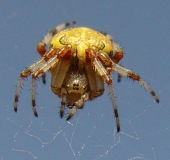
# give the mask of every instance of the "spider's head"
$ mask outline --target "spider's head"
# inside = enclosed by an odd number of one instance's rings
[[[69,78],[68,80],[68,84],[67,82],[66,86],[68,93],[78,93],[82,94],[86,92],[87,90],[87,80],[84,74],[71,73]]]

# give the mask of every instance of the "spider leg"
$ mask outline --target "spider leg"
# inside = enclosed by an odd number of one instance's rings
[[[115,98],[114,90],[112,84],[108,85],[110,97],[111,97],[112,104],[114,112],[114,114],[116,118],[117,132],[121,131],[120,130],[120,125],[118,111]]]
[[[121,59],[123,58],[124,54],[123,50],[122,49],[118,44],[114,42],[114,40],[111,35],[110,35],[106,32],[101,32],[102,34],[106,36],[106,38],[107,38],[111,41],[113,49],[113,53],[110,55],[109,55],[114,63],[118,64]],[[120,82],[122,78],[122,77],[118,72],[118,76],[117,81]]]
[[[35,116],[38,117],[38,114],[36,110],[36,104],[35,100],[36,88],[36,79],[32,74],[32,81],[31,85],[32,83],[31,87],[32,93],[31,91],[32,95],[31,93],[32,99],[32,109]]]
[[[17,112],[17,108],[19,99],[19,95],[21,90],[24,79],[25,78],[21,76],[23,75],[20,75],[20,78],[19,78],[16,90],[15,94],[14,103],[14,111]]]
[[[42,64],[44,60],[44,64],[47,60],[48,62],[48,58],[49,59],[57,53],[57,49],[51,48],[43,55],[43,57],[41,62]],[[45,72],[42,76],[42,81],[44,85],[46,82],[46,75]],[[35,65],[37,65],[36,63]],[[40,67],[40,64],[39,65]]]
[[[52,49],[54,48],[49,49],[44,56],[40,60],[36,62],[27,69],[21,72],[16,89],[14,101],[14,111],[17,112],[17,108],[18,104],[19,96],[21,88],[22,88],[23,80],[31,74],[32,74],[32,103],[33,111],[35,116],[39,116],[38,115],[36,111],[35,105],[35,96],[36,80],[37,78],[42,76],[48,70],[56,65],[59,59],[71,53],[71,51],[69,47],[66,46],[60,49]]]
[[[119,62],[123,57],[124,53],[121,47],[116,43],[115,42],[112,36],[106,32],[101,32],[105,37],[109,39],[112,44],[113,50],[112,56],[111,54],[110,56],[113,62],[118,63],[119,63]]]
[[[45,72],[49,70],[49,69],[54,67],[58,62],[59,60],[58,55],[55,55],[55,56],[51,58],[51,59],[46,62],[47,63],[42,66],[43,67],[38,68],[38,70],[33,73],[34,77],[39,78],[37,77],[43,76]]]
[[[63,56],[67,56],[71,54],[71,48],[66,46],[62,47],[62,48],[58,50],[56,48],[56,53],[52,58],[47,61],[46,62],[42,67],[39,67],[37,71],[32,74],[37,78],[41,76],[47,71],[51,68],[52,68],[58,63],[59,59],[65,57]]]
[[[20,90],[21,90],[24,79],[28,77],[30,74],[36,70],[37,70],[38,67],[36,66],[42,66],[40,65],[44,64],[44,59],[42,59],[32,65],[28,68],[25,70],[21,72],[18,82],[16,89],[14,101],[14,111],[17,112],[17,108],[19,99]]]
[[[71,22],[67,22],[59,25],[52,29],[45,35],[43,40],[42,41],[38,43],[37,47],[37,51],[40,55],[42,57],[46,52],[46,48],[45,48],[49,43],[54,35],[70,25],[77,23],[74,21],[69,21]],[[44,85],[46,82],[45,76],[45,72],[43,76],[42,77],[42,81]]]
[[[42,76],[42,80],[43,84],[46,84],[46,76],[45,72]]]
[[[159,103],[159,99],[155,92],[152,89],[139,75],[133,72],[132,71],[125,68],[113,62],[107,54],[103,52],[99,52],[98,56],[105,64],[111,71],[115,71],[116,72],[122,76],[124,76],[128,77],[133,80],[136,81],[144,87],[154,98],[157,103]]]
[[[39,77],[44,75],[44,73],[54,66],[56,64],[57,64],[59,59],[55,58],[58,56],[56,55],[48,61],[46,63],[48,64],[46,64],[40,68],[36,72],[32,74],[32,88],[31,86],[32,93],[31,91],[32,99],[32,109],[35,116],[38,117],[38,115],[36,109],[35,97],[36,91],[36,79],[39,78]]]
[[[87,49],[86,51],[88,58],[92,60],[92,63],[98,73],[102,78],[103,76],[104,81],[108,84],[109,92],[111,99],[114,112],[115,118],[116,118],[117,132],[121,131],[120,130],[120,125],[118,111],[116,103],[114,91],[112,85],[112,81],[111,77],[110,77],[108,72],[100,61],[100,60],[104,62],[104,63],[108,65],[111,63],[105,59],[101,56],[97,58],[97,54],[98,56],[99,52],[98,53],[96,52],[92,49]]]
[[[150,93],[154,98],[157,103],[159,103],[159,99],[157,95],[156,94],[148,84],[137,74],[133,72],[132,71],[125,68],[119,65],[114,63],[113,61],[112,64],[112,70],[120,74],[120,75],[128,77],[133,80],[138,82],[140,84],[149,92],[150,92]]]
[[[81,98],[72,105],[72,108],[69,113],[66,120],[70,120],[75,113],[76,113],[77,109],[79,109],[83,107],[85,100],[86,102],[89,98],[89,93],[86,93],[82,95]]]
[[[46,63],[47,60],[48,62],[48,59],[52,57],[56,52],[58,50],[51,48],[53,49],[49,49],[46,53],[42,58],[43,59],[41,59],[33,64],[25,70],[21,72],[18,82],[16,89],[14,101],[14,111],[17,112],[17,108],[19,99],[20,90],[21,90],[24,79],[28,77],[31,73],[33,73]]]
[[[51,69],[52,68],[58,63],[59,59],[64,57],[66,54],[70,54],[71,52],[70,53],[70,49],[69,47],[65,47],[61,49],[60,49],[55,56],[48,60],[44,66],[43,66],[37,70],[37,71],[32,74],[32,106],[33,112],[36,117],[38,116],[35,106],[36,106],[35,99],[35,95],[36,91],[35,93],[36,87],[36,79],[44,75],[44,73]],[[61,116],[61,113],[60,114]]]
[[[40,68],[45,64],[46,64],[47,61],[56,54],[57,54],[58,49],[54,49],[53,48],[49,49],[43,57],[38,61],[33,64],[25,70],[22,72],[21,73],[21,77],[27,77],[32,73],[39,69]]]
[[[61,98],[62,98],[61,102],[60,111],[60,117],[62,118],[64,115],[65,108],[66,102],[66,91],[63,87],[61,91]]]
[[[74,21],[69,21],[71,22],[67,22],[59,25],[49,31],[42,41],[38,43],[37,48],[37,50],[40,55],[41,56],[43,56],[46,52],[46,48],[45,50],[46,45],[48,45],[54,35],[70,25],[77,23]]]
[[[122,75],[118,73],[117,83],[118,81],[119,83],[122,79]]]

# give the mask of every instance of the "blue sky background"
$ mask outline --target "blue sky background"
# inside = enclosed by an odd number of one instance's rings
[[[109,160],[113,159],[130,160],[138,159],[149,160],[169,160],[170,156],[170,85],[170,74],[169,70],[170,66],[169,59],[170,61],[170,1],[147,0],[139,1],[132,0],[126,1],[112,1],[108,0],[102,1],[93,0],[79,1],[80,0],[60,1],[52,1],[36,0],[32,1],[0,0],[0,7],[0,88],[1,92],[0,97],[0,160],[7,160],[23,159],[27,160],[66,159],[73,160],[77,159],[82,160]],[[76,20],[78,26],[84,26],[92,28],[99,31],[106,31],[112,35],[116,41],[121,45],[125,52],[124,58],[120,64],[127,68],[139,73],[144,80],[151,86],[160,98],[160,104],[156,104],[151,96],[138,84],[124,77],[120,84],[116,83],[117,74],[113,72],[114,86],[117,99],[116,98],[120,117],[121,129],[121,133],[116,133],[116,129],[115,120],[110,99],[107,88],[104,95],[91,102],[87,102],[82,110],[80,110],[69,123],[65,121],[65,117],[61,120],[58,113],[60,103],[60,99],[53,94],[49,89],[50,83],[50,73],[47,77],[47,86],[38,81],[37,94],[37,109],[40,117],[36,118],[32,115],[30,89],[30,77],[25,82],[21,94],[17,115],[13,110],[13,103],[15,88],[20,72],[24,69],[40,58],[35,49],[37,44],[50,29],[60,24],[71,20]]]

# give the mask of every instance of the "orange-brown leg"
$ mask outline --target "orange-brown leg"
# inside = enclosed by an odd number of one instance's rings
[[[45,62],[49,60],[47,59],[49,59],[58,51],[54,49],[49,49],[49,51],[47,51],[47,53],[38,61],[33,64],[25,70],[20,73],[20,75],[16,89],[14,101],[14,111],[18,112],[17,111],[17,109],[19,98],[20,90],[21,90],[24,79],[27,78],[30,74],[35,72],[36,71],[45,64],[47,63]]]
[[[75,24],[75,21],[69,21],[71,22],[67,22],[59,25],[49,31],[42,41],[38,43],[37,47],[37,51],[40,55],[42,57],[46,52],[46,48],[45,48],[49,43],[55,34],[59,32],[65,28],[73,24]]]
[[[113,49],[113,55],[110,55],[110,57],[114,63],[118,64],[121,59],[123,58],[124,54],[124,53],[121,47],[116,43],[115,43],[113,38],[112,37],[112,36],[105,32],[101,32],[102,34],[106,36],[106,38],[107,38],[111,41]],[[122,77],[118,72],[118,76],[117,81],[120,82],[122,78]]]
[[[71,54],[71,49],[68,47],[64,47],[60,49],[61,50],[51,48],[46,53],[40,60],[36,62],[25,70],[21,72],[16,89],[14,101],[14,111],[18,112],[17,111],[18,102],[19,98],[20,90],[21,90],[24,79],[30,75],[31,73],[32,75],[32,101],[33,111],[35,116],[39,116],[38,115],[36,111],[35,104],[35,95],[36,79],[41,76],[58,62],[58,59],[64,57],[65,55],[68,56]]]
[[[49,43],[55,34],[59,32],[65,28],[75,23],[75,21],[69,21],[71,22],[67,22],[63,24],[61,24],[52,29],[47,33],[42,41],[38,43],[37,48],[36,48],[38,53],[39,53],[42,58],[46,52],[46,47]],[[42,74],[42,81],[44,85],[46,82],[46,77],[45,72],[43,76]]]
[[[113,50],[113,55],[110,56],[112,57],[110,57],[114,63],[119,63],[119,62],[123,57],[124,53],[121,47],[114,41],[113,37],[106,32],[101,32],[102,34],[106,36],[106,38],[108,38],[112,44]]]
[[[157,95],[156,94],[148,84],[137,74],[133,72],[132,71],[125,68],[119,65],[115,64],[113,64],[113,67],[112,67],[114,71],[118,72],[120,75],[128,77],[133,80],[136,81],[144,87],[154,98],[157,103],[159,103],[159,99]]]
[[[57,51],[56,55],[52,57],[52,58],[47,61],[45,65],[39,68],[38,69],[38,70],[33,73],[32,74],[32,106],[33,112],[35,116],[38,116],[38,114],[37,114],[35,106],[36,106],[35,99],[36,91],[35,93],[36,89],[36,79],[44,75],[44,73],[48,71],[55,66],[58,62],[60,58],[66,57],[70,57],[71,52],[71,48],[64,46],[66,47],[64,47]]]
[[[109,71],[111,70],[116,72],[122,76],[124,76],[128,77],[133,80],[136,81],[144,87],[154,98],[157,103],[159,103],[159,99],[157,95],[156,94],[146,82],[137,74],[133,72],[132,71],[125,68],[113,62],[107,54],[103,52],[98,52],[97,58],[98,56],[99,58],[106,66],[107,67],[110,69]]]
[[[105,68],[101,62],[102,61],[107,67],[108,65],[108,68],[112,66],[112,64],[111,59],[107,56],[109,55],[102,53],[104,52],[96,52],[95,50],[91,49],[87,49],[86,51],[86,55],[87,59],[91,61],[93,66],[94,66],[95,69],[98,73],[104,80],[108,85],[109,90],[109,94],[111,98],[113,108],[115,117],[116,119],[117,132],[121,131],[120,130],[120,125],[118,111],[115,98],[114,90],[112,84],[112,80],[109,74],[110,74],[106,68]]]

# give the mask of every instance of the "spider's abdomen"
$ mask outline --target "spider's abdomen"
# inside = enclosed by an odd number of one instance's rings
[[[64,30],[56,34],[52,39],[50,45],[50,47],[56,48],[60,48],[64,46],[67,46],[72,48],[72,52],[71,56],[76,57],[78,60],[78,69],[81,70],[84,66],[86,62],[86,55],[85,53],[86,49],[91,48],[92,48],[97,51],[102,51],[108,54],[110,54],[112,51],[112,45],[109,39],[108,39],[103,35],[100,33],[89,28],[83,27],[74,27],[76,28],[72,28]]]

